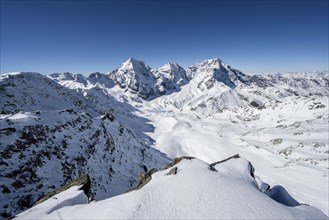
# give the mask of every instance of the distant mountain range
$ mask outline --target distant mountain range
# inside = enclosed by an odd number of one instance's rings
[[[296,168],[295,172],[314,174],[314,185],[295,188],[304,191],[305,196],[299,198],[320,208],[323,212],[327,212],[325,194],[329,190],[315,191],[319,187],[325,188],[328,179],[327,168],[329,151],[326,137],[328,117],[329,78],[327,72],[276,74],[248,76],[217,59],[206,60],[188,68],[184,68],[175,63],[168,63],[154,71],[143,62],[131,58],[110,73],[93,73],[86,77],[80,74],[66,73],[54,73],[47,76],[37,73],[24,72],[0,74],[0,118],[1,122],[0,135],[0,176],[1,218],[8,218],[31,207],[36,201],[55,189],[87,173],[91,179],[91,193],[97,201],[125,193],[138,184],[138,175],[153,168],[161,169],[175,157],[185,155],[198,157],[209,163],[223,159],[238,152],[257,165],[262,164],[265,157],[270,165],[259,169],[261,176],[274,182],[285,181],[278,173],[286,171],[287,178],[293,172],[292,165]],[[288,191],[296,185],[295,179],[286,182]],[[273,179],[266,174],[273,171]],[[318,194],[321,199],[312,198]]]

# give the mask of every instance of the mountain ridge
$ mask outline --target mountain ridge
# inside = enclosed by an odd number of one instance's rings
[[[152,70],[144,61],[140,61],[133,58],[130,58],[118,68],[106,74],[97,73],[99,74],[108,76],[113,82],[108,82],[106,87],[112,87],[117,84],[121,89],[125,89],[146,100],[151,100],[163,95],[169,95],[176,92],[179,92],[183,86],[189,84],[191,80],[196,77],[202,77],[199,87],[204,87],[204,89],[208,89],[213,86],[214,83],[222,83],[232,89],[236,87],[245,85],[248,86],[255,85],[261,87],[266,87],[273,86],[273,83],[280,83],[280,81],[294,83],[293,80],[292,73],[288,74],[249,75],[245,74],[238,70],[231,68],[231,66],[224,63],[218,58],[211,59],[199,62],[187,68],[183,68],[174,62],[174,64],[168,63],[157,69]],[[323,72],[315,72],[314,78],[321,75],[323,80],[326,80],[326,85],[321,84],[322,88],[329,85],[329,80],[324,76],[328,75],[328,71]],[[307,77],[311,80],[315,80],[308,74],[299,73],[300,77]],[[93,82],[95,84],[97,80],[95,78]],[[75,79],[80,75],[76,74]],[[58,76],[57,78],[63,78]]]

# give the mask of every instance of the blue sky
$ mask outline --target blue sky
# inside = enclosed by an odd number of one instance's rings
[[[16,71],[32,71],[47,74],[55,72],[75,72],[87,75],[93,72],[110,72],[130,57],[144,61],[153,68],[157,68],[168,62],[175,62],[186,67],[203,60],[218,57],[226,63],[246,73],[328,70],[328,1],[314,0],[307,1],[287,0],[241,1],[237,0],[225,1],[205,0],[181,1],[118,1],[87,1],[67,0],[29,1],[1,0],[1,73]]]

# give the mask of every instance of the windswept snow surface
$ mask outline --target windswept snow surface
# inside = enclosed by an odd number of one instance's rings
[[[157,172],[152,175],[152,180],[142,188],[134,191],[94,203],[71,206],[67,206],[50,212],[49,209],[55,203],[52,198],[42,204],[36,206],[20,214],[17,219],[29,219],[33,218],[44,219],[233,219],[328,219],[321,211],[313,207],[305,205],[294,204],[294,206],[286,206],[276,201],[260,191],[255,180],[251,175],[251,167],[248,161],[242,158],[228,160],[228,161],[218,164],[211,168],[208,164],[198,159],[184,160],[174,166],[177,167],[177,173],[168,175],[168,173],[173,167]],[[293,200],[284,190],[281,186],[281,191],[276,190],[277,196],[283,198],[283,201]],[[60,202],[64,196],[65,192],[56,196]],[[70,190],[73,195],[78,193],[74,190]]]

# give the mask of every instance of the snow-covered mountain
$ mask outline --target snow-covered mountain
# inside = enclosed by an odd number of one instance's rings
[[[242,83],[248,83],[249,76],[246,75],[237,70],[233,69],[228,65],[224,63],[219,59],[211,59],[196,64],[196,65],[187,68],[187,74],[189,79],[191,80],[196,77],[199,79],[201,86],[206,86],[207,89],[213,87],[215,82],[219,82],[231,88],[235,88],[238,85]]]
[[[111,88],[115,86],[115,85],[114,81],[109,78],[109,77],[104,74],[97,72],[95,73],[90,74],[88,78],[87,79],[91,85],[92,84],[96,85],[98,84],[102,86],[107,88]]]
[[[117,69],[106,74],[94,73],[87,77],[71,73],[57,73],[46,76],[34,73],[18,73],[4,74],[0,76],[1,106],[1,131],[0,161],[1,177],[0,192],[2,217],[8,217],[28,208],[37,200],[51,191],[82,175],[89,174],[92,182],[92,191],[97,201],[124,193],[130,188],[136,186],[138,174],[151,168],[161,169],[171,159],[182,156],[192,156],[202,159],[197,164],[210,164],[238,153],[252,163],[260,178],[271,185],[281,184],[298,202],[313,205],[328,215],[328,188],[329,150],[328,135],[329,77],[327,72],[250,75],[244,74],[218,59],[207,60],[186,68],[170,63],[154,70],[143,62],[130,58]],[[154,186],[154,190],[162,186],[170,193],[177,194],[171,187],[181,183],[167,177],[153,180],[140,190],[75,209],[78,213],[83,213],[82,209],[95,211],[109,204],[108,210],[114,210],[125,200],[131,200],[123,217],[145,218],[147,213],[136,208],[142,203],[151,204],[143,207],[148,210],[158,209],[163,217],[166,210],[150,203],[163,195],[161,191],[154,191],[155,197],[149,196],[148,186]],[[273,210],[280,210],[277,218],[321,217],[312,207],[297,206],[293,209],[270,200],[261,193],[258,201],[267,205],[271,211],[267,213],[250,212],[250,217],[266,219]],[[201,186],[196,185],[196,196],[212,203],[221,203],[216,199],[210,200],[207,195],[212,192],[220,194],[233,189],[222,186],[205,193]],[[194,179],[207,178],[201,170],[204,165],[191,165],[196,171],[183,181],[193,183]],[[229,218],[236,206],[231,205],[221,216],[217,211],[209,212],[208,217],[219,216]],[[187,208],[180,213],[173,212],[173,217],[189,216]],[[99,217],[106,218],[120,217],[113,214],[99,212]],[[68,217],[71,207],[55,210]],[[158,202],[166,203],[177,199],[169,196]],[[232,172],[246,166],[230,164],[235,168],[224,173]],[[247,191],[254,187],[252,183],[241,185]],[[240,172],[232,179],[244,178],[245,174]],[[222,180],[218,176],[209,178],[209,182]],[[241,201],[259,206],[242,196]],[[190,186],[185,184],[186,190],[182,195],[191,191]],[[53,217],[55,211],[49,216],[45,214],[44,218]],[[208,208],[198,206],[202,211]],[[238,197],[234,193],[229,196]]]
[[[185,112],[191,112],[203,115],[212,115],[227,108],[251,106],[256,107],[260,107],[267,104],[270,106],[275,102],[280,102],[285,98],[289,96],[303,97],[314,96],[324,97],[329,95],[328,82],[328,72],[314,73],[305,74],[300,73],[265,75],[256,75],[252,76],[246,75],[237,70],[235,70],[218,59],[212,59],[197,64],[191,67],[187,68],[187,74],[190,81],[187,85],[183,87],[179,93],[175,93],[170,96],[162,97],[156,100],[161,106],[166,105],[171,105]]]
[[[188,79],[187,78],[185,69],[180,66],[176,63],[168,63],[153,72],[157,79],[157,85],[158,93],[161,95],[170,94],[170,93],[179,91],[181,86],[182,86],[188,83]]]
[[[152,73],[151,68],[141,61],[135,60],[134,58],[130,58],[129,60],[124,63],[117,69],[109,73],[109,77],[115,81],[118,86],[123,89],[129,89],[130,92],[134,93],[143,98],[147,99],[156,95],[156,87],[155,89],[156,79]]]
[[[67,88],[59,85],[59,84],[40,74],[25,72],[23,73],[13,73],[5,75],[1,75],[1,111],[4,113],[17,113],[21,111],[26,111],[26,112],[38,110],[46,111],[56,109],[67,109],[72,108],[78,111],[93,113],[95,111],[85,103],[83,97]]]
[[[166,64],[158,69],[153,70],[147,65],[143,61],[139,61],[133,58],[130,58],[125,62],[117,69],[109,73],[108,75],[120,88],[130,92],[144,99],[148,100],[153,99],[159,96],[179,91],[180,87],[188,83],[188,80],[186,74],[186,70],[180,66],[176,63],[170,63]]]
[[[49,78],[53,79],[58,82],[61,81],[73,81],[77,83],[81,84],[85,86],[87,85],[87,81],[85,77],[83,75],[79,74],[75,74],[67,72],[63,73],[54,73],[49,75]],[[92,73],[91,75],[93,75]]]
[[[16,73],[12,74],[1,75],[0,81],[1,95],[1,161],[0,165],[1,175],[1,216],[6,218],[25,209],[30,207],[39,199],[56,188],[84,174],[89,174],[92,182],[92,192],[96,200],[103,199],[123,193],[136,184],[138,174],[147,168],[162,167],[168,160],[166,156],[149,146],[152,141],[142,132],[152,130],[152,126],[145,124],[146,120],[135,116],[130,112],[132,108],[116,101],[112,99],[103,103],[103,109],[95,109],[96,105],[80,94],[58,84],[45,76],[34,73]],[[139,124],[139,129],[131,128],[135,124]],[[100,99],[107,98],[101,96]]]

